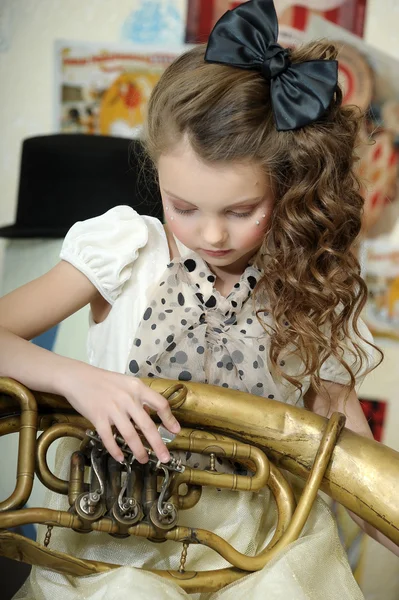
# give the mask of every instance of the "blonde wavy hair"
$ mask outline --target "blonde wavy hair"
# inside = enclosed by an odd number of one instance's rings
[[[348,349],[345,339],[353,339],[353,333],[382,354],[377,348],[363,337],[358,328],[358,319],[366,301],[367,288],[360,274],[360,267],[352,249],[361,228],[363,199],[359,192],[359,183],[353,169],[356,160],[355,149],[361,116],[355,107],[342,106],[342,91],[338,88],[327,112],[319,121],[299,130],[278,132],[274,123],[268,83],[257,72],[204,62],[205,46],[200,45],[179,57],[168,67],[153,91],[149,103],[144,143],[149,156],[155,166],[160,155],[168,152],[186,136],[195,152],[205,163],[254,162],[265,170],[271,181],[275,203],[269,227],[259,254],[263,275],[254,292],[258,318],[271,336],[269,359],[274,372],[302,390],[302,378],[309,376],[311,384],[317,391],[321,390],[320,367],[328,357],[335,357],[350,376],[350,391],[355,387],[355,377],[346,358]],[[292,50],[292,62],[336,58],[337,51],[331,43],[317,42]],[[287,348],[301,357],[305,369],[295,377],[284,372],[281,357]],[[349,353],[361,369],[367,353],[354,341]],[[260,317],[265,310],[271,311],[274,326],[269,329]]]

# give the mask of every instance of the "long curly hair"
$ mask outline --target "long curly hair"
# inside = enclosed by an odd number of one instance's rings
[[[358,327],[358,320],[366,301],[367,291],[353,247],[361,228],[363,199],[359,192],[359,182],[354,172],[355,152],[361,116],[357,107],[342,106],[342,93],[339,86],[326,114],[320,120],[299,130],[280,132],[275,129],[268,82],[257,72],[204,62],[205,47],[201,45],[180,56],[168,67],[153,91],[149,104],[144,139],[146,149],[155,166],[160,155],[169,151],[186,136],[195,152],[206,164],[255,162],[265,170],[271,182],[275,201],[271,219],[258,258],[263,275],[254,292],[258,318],[271,337],[269,356],[271,368],[276,375],[285,378],[301,390],[303,377],[310,377],[310,383],[317,391],[321,390],[320,367],[328,357],[334,357],[346,370],[350,379],[350,390],[354,388],[356,374],[352,369],[354,362],[360,370],[367,355],[360,345],[353,341],[349,353],[353,359],[349,364],[347,340],[356,337],[381,352],[363,337]],[[294,49],[291,55],[292,62],[336,58],[336,48],[330,43],[320,41]],[[288,349],[302,358],[304,370],[294,376],[285,372],[281,358]],[[261,319],[264,310],[271,311],[273,326],[268,326]]]

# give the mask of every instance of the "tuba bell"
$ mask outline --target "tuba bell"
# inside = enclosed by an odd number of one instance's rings
[[[345,429],[345,416],[337,412],[327,419],[301,408],[241,392],[210,385],[161,379],[143,379],[144,383],[168,399],[173,413],[183,427],[176,438],[161,426],[159,430],[171,454],[171,461],[162,464],[150,448],[146,448],[149,459],[147,465],[140,465],[123,439],[115,431],[115,438],[124,455],[123,465],[109,455],[93,426],[62,397],[30,390],[14,380],[0,377],[0,435],[19,432],[19,444],[16,486],[12,494],[0,503],[0,555],[75,576],[81,576],[108,571],[121,565],[77,558],[49,548],[53,527],[71,528],[78,533],[101,531],[120,537],[139,536],[157,542],[172,540],[182,545],[180,565],[176,571],[150,570],[173,581],[189,593],[216,591],[251,572],[261,569],[291,542],[298,538],[320,489],[399,544],[399,453],[379,443]],[[276,502],[278,517],[275,532],[267,546],[255,556],[245,556],[220,537],[208,530],[179,526],[179,513],[196,505],[200,500],[203,486],[213,486],[223,490],[257,491],[268,485]],[[79,449],[71,454],[69,480],[62,480],[49,470],[47,455],[50,445],[66,435],[80,441]],[[210,571],[188,571],[184,568],[189,544],[203,544],[211,548],[230,563],[231,567]],[[63,511],[46,508],[23,508],[31,494],[35,474],[51,491],[68,496],[69,510]],[[42,545],[10,530],[26,524],[45,524],[48,532]],[[178,457],[181,451],[202,454],[208,460],[206,469],[193,469]],[[215,461],[219,458],[229,459],[243,467],[239,474],[216,472]],[[301,497],[297,500],[281,468],[306,481]]]

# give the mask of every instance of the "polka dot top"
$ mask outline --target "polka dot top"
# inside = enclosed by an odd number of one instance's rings
[[[215,277],[201,257],[192,252],[182,258],[174,260],[169,264],[153,292],[151,300],[145,310],[133,343],[128,362],[128,372],[139,377],[164,377],[184,381],[193,381],[212,384],[273,398],[277,395],[275,385],[267,367],[267,337],[254,312],[252,292],[262,273],[253,266],[248,266],[227,297],[223,297],[214,287]]]

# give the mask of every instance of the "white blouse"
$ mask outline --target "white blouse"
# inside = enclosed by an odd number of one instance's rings
[[[122,373],[126,372],[128,360],[139,324],[157,286],[171,259],[163,224],[156,218],[138,215],[130,206],[118,206],[99,216],[76,224],[68,231],[59,258],[72,264],[88,278],[112,307],[105,320],[97,325],[91,315],[87,346],[89,362],[95,366]],[[349,383],[349,376],[337,360],[329,357],[321,367],[321,378],[343,384]],[[280,401],[302,404],[301,393],[285,380],[276,381]],[[360,383],[366,373],[376,362],[377,358],[372,348],[358,339],[357,341],[367,353],[368,359],[356,376],[357,383]],[[285,358],[285,371],[294,374],[299,373],[300,365],[297,358],[289,355]],[[372,341],[372,336],[364,322],[359,320],[359,330],[366,339]],[[187,256],[191,251],[176,240],[181,257]],[[309,379],[304,378],[302,394],[309,388]],[[354,360],[347,356],[349,364]]]

